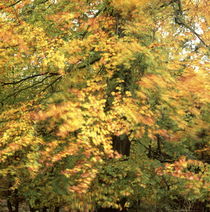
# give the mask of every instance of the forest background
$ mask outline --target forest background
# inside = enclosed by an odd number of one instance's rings
[[[209,58],[209,5],[207,0],[60,0],[1,0],[0,5],[0,182],[0,207],[6,207],[8,212],[37,211],[147,211],[209,211],[210,162],[209,133]]]

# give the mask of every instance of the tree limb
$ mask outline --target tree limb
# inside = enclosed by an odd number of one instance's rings
[[[183,17],[183,12],[182,7],[181,0],[175,0],[175,1],[177,4],[177,8],[173,8],[175,9],[175,23],[184,27],[194,34],[200,41],[205,47],[209,48],[209,47],[201,37],[190,25],[186,23]]]
[[[54,76],[59,75],[58,73],[54,73],[46,72],[47,73],[42,73],[30,76],[28,76],[20,80],[12,82],[2,82],[0,83],[2,86],[9,85],[13,85],[18,84],[29,79],[30,79],[41,76],[46,75]]]
[[[1,103],[3,106],[3,102],[9,98],[13,96],[15,96],[25,90],[32,88],[37,85],[40,84],[46,80],[48,78],[52,76],[46,76],[45,78],[40,81],[37,82],[31,85],[18,90],[19,91],[13,92],[15,93],[10,94],[4,98],[1,102]]]
[[[175,23],[176,23],[184,27],[192,32],[200,41],[205,47],[209,48],[209,47],[201,37],[192,27],[185,23],[186,22],[178,17],[175,18]]]
[[[51,83],[42,90],[43,93],[45,91],[54,84],[63,77],[61,76],[60,76],[57,78]]]

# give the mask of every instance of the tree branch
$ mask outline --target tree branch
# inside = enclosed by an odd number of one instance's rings
[[[60,76],[57,78],[51,83],[42,90],[43,93],[45,91],[54,84],[63,77],[61,76]]]
[[[3,86],[8,85],[13,85],[18,84],[29,79],[30,79],[41,76],[46,75],[50,74],[48,75],[53,76],[60,75],[58,73],[54,73],[46,72],[47,73],[42,73],[30,76],[27,76],[27,77],[17,81],[11,82],[1,82],[2,87]]]
[[[71,65],[67,70],[67,72],[70,72],[75,66],[77,69],[81,69],[87,67],[88,65],[92,65],[93,64],[101,59],[101,55],[99,54],[95,54],[97,55],[89,56],[91,57],[87,60],[83,61],[80,63],[76,65]]]
[[[3,102],[9,98],[13,96],[15,96],[25,90],[32,88],[37,85],[42,83],[43,82],[48,78],[52,76],[46,76],[45,78],[40,81],[37,82],[29,86],[23,88],[11,94],[10,94],[4,98],[1,102],[2,106],[3,104]]]
[[[209,48],[209,47],[197,32],[188,24],[184,21],[183,16],[183,12],[181,0],[172,0],[170,1],[165,3],[160,6],[160,8],[163,8],[168,6],[172,4],[173,4],[175,12],[175,23],[184,27],[187,29],[196,36],[205,47]],[[174,3],[176,3],[176,9],[174,4]]]
[[[209,48],[209,47],[201,37],[192,27],[185,23],[186,22],[178,17],[175,18],[175,23],[176,23],[184,27],[192,32],[200,41],[205,47]]]
[[[182,7],[181,0],[175,0],[175,1],[177,4],[177,8],[173,8],[175,9],[175,23],[184,27],[192,32],[200,41],[205,47],[209,48],[209,47],[201,37],[190,25],[186,23],[183,17],[183,12]]]
[[[21,2],[23,0],[19,0],[15,2],[14,3],[9,5],[10,6],[1,7],[0,10],[1,10],[12,7]]]

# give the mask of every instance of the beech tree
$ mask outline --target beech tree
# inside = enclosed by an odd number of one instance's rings
[[[209,187],[210,183],[209,158],[208,108],[209,104],[209,23],[208,0],[83,0],[1,0],[0,5],[0,99],[1,106],[0,123],[0,204],[7,204],[8,212],[16,212],[25,210],[40,211],[154,211],[193,210],[204,211],[209,209]]]

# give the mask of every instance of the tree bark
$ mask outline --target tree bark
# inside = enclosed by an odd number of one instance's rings
[[[47,212],[47,207],[43,207],[42,210],[42,212]]]
[[[113,135],[112,138],[113,150],[114,150],[123,155],[128,157],[130,154],[130,142],[128,136],[126,135],[117,136]]]
[[[9,212],[13,212],[12,205],[10,201],[11,200],[7,200],[7,207]]]
[[[60,207],[55,207],[54,212],[59,212],[60,211]]]
[[[18,191],[17,188],[14,192],[14,198],[15,198],[14,202],[15,200],[14,204],[15,208],[14,212],[19,212],[19,200],[18,195]]]

